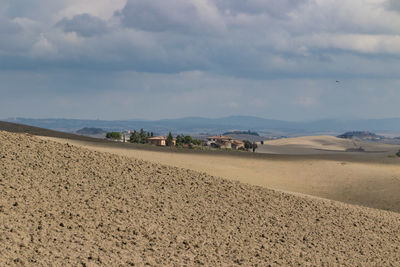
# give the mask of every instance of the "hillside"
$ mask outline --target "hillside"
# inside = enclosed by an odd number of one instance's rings
[[[105,140],[103,140],[86,136],[75,134],[57,131],[49,129],[40,128],[38,127],[21,124],[14,123],[10,122],[0,121],[0,131],[4,131],[16,133],[24,133],[32,135],[53,137],[71,139],[84,141],[99,142],[108,142]]]
[[[265,141],[264,144],[271,146],[294,146],[308,148],[324,150],[344,151],[350,148],[354,148],[355,146],[353,141],[331,136],[304,136],[306,137],[287,138],[272,140]]]
[[[0,222],[0,265],[107,265],[151,265],[155,266],[180,265],[232,266],[237,265],[322,265],[326,264],[347,265],[390,265],[400,261],[400,214],[359,207],[330,201],[296,196],[269,190],[264,188],[237,183],[196,172],[84,149],[43,140],[23,134],[0,132]]]
[[[343,120],[328,119],[313,121],[292,122],[248,116],[230,116],[219,118],[210,118],[192,117],[173,119],[149,120],[89,120],[67,119],[40,119],[18,118],[7,119],[11,122],[29,125],[50,129],[73,132],[84,127],[90,127],[101,128],[110,131],[121,131],[129,129],[138,129],[143,128],[148,131],[152,131],[161,134],[168,134],[168,132],[189,134],[200,133],[207,133],[214,134],[226,132],[234,130],[243,131],[251,130],[280,136],[285,135],[295,136],[302,135],[324,134],[340,133],[350,131],[366,131],[392,133],[400,133],[400,118],[384,119],[365,119]]]
[[[100,136],[104,137],[106,133],[107,132],[100,128],[92,128],[84,127],[84,128],[77,130],[76,133],[81,135],[94,136]]]

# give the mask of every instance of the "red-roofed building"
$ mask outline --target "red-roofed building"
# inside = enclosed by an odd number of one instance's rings
[[[156,137],[152,137],[147,139],[148,143],[153,144],[159,146],[166,146],[166,143],[167,137],[163,136],[160,136]],[[176,140],[174,137],[173,141],[173,145],[176,145]]]
[[[217,136],[212,136],[207,138],[207,145],[212,147],[221,148],[228,148],[237,149],[244,148],[244,142],[238,140],[228,136],[219,135]]]

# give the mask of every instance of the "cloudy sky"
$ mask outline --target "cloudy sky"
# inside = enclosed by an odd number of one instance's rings
[[[0,5],[0,118],[15,117],[45,118],[50,117],[117,119],[143,118],[148,119],[171,118],[190,116],[219,117],[230,115],[248,115],[287,120],[306,120],[324,118],[367,118],[400,117],[400,0],[149,0],[1,0]]]

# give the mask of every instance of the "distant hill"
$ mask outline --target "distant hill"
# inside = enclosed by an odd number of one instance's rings
[[[167,132],[191,134],[198,133],[217,134],[225,132],[240,131],[248,131],[261,133],[270,132],[278,132],[282,135],[312,135],[316,133],[336,134],[344,132],[355,131],[364,131],[386,133],[400,133],[400,118],[384,119],[366,119],[344,120],[328,119],[313,121],[293,122],[261,118],[250,116],[231,116],[219,118],[211,118],[191,117],[175,119],[149,120],[117,120],[113,121],[101,120],[53,119],[39,119],[19,118],[7,119],[6,121],[61,131],[70,132],[74,132],[83,128],[101,128],[107,131],[118,131],[138,129],[143,129],[161,134],[169,134]]]
[[[338,138],[347,139],[351,139],[356,138],[364,140],[380,140],[385,138],[383,137],[371,132],[365,131],[350,131],[352,132],[347,132],[343,134],[338,136]]]
[[[261,136],[256,132],[252,132],[249,130],[247,131],[232,131],[223,133],[223,135],[248,135]]]
[[[77,134],[86,135],[103,135],[107,132],[100,128],[93,128],[85,127],[81,129],[76,131]]]

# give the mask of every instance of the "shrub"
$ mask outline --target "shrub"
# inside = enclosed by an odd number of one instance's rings
[[[106,138],[113,139],[121,139],[122,136],[120,132],[109,132],[106,134]]]

